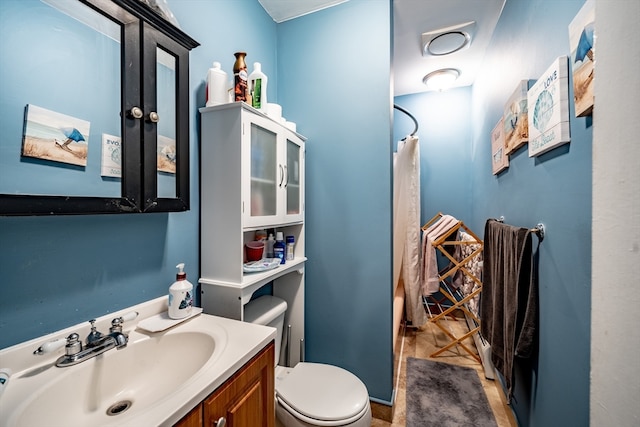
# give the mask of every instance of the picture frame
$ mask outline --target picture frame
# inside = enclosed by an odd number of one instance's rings
[[[570,134],[568,88],[568,56],[561,56],[555,60],[528,91],[528,102],[531,107],[528,114],[530,138],[528,149],[530,157],[535,157],[570,141]]]
[[[86,167],[89,146],[90,122],[31,104],[28,104],[25,109],[25,120],[21,154],[24,157],[30,157],[55,162],[71,164],[77,166]]]
[[[506,154],[509,155],[528,142],[529,137],[528,130],[528,121],[527,116],[528,112],[527,95],[529,84],[529,80],[521,80],[507,102],[505,106],[503,118],[503,126]]]
[[[588,116],[592,114],[594,103],[594,92],[595,50],[595,5],[593,0],[587,0],[576,16],[569,25],[570,57],[571,70],[572,70],[575,115],[577,117]]]
[[[506,152],[504,133],[504,119],[502,117],[495,126],[491,134],[491,146],[492,172],[495,176],[502,171],[509,167],[509,157]]]

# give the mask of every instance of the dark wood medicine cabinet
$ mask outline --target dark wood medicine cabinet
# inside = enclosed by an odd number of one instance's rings
[[[111,43],[113,61],[105,68],[113,70],[114,85],[108,93],[114,98],[112,103],[100,106],[101,99],[94,99],[85,87],[77,102],[86,104],[82,109],[92,123],[87,157],[94,153],[93,163],[82,167],[72,166],[41,159],[25,158],[15,145],[20,145],[22,135],[2,136],[0,151],[7,152],[7,143],[16,151],[10,166],[0,164],[0,216],[30,215],[176,212],[189,210],[189,51],[200,44],[140,0],[41,0],[52,9],[44,12],[60,15],[52,18],[51,30],[61,32],[78,25],[80,29],[71,41],[82,38],[85,30],[92,32],[82,39],[90,46],[77,55],[101,55],[100,46]],[[100,158],[94,155],[105,149],[100,145],[109,129],[99,127],[103,116],[109,116],[112,132],[121,134],[120,154],[121,177],[102,177]],[[34,181],[34,185],[44,185],[66,174],[74,174],[79,187],[69,191],[47,188],[42,192],[39,187],[15,190],[24,182]],[[170,150],[166,156],[175,163],[175,169],[168,172],[159,168],[159,137],[166,138]],[[19,97],[15,106],[42,102],[36,92]],[[12,83],[17,86],[24,84],[27,91],[30,81]],[[63,104],[50,102],[56,110],[58,106],[65,112]],[[104,58],[97,57],[91,62],[89,68]],[[99,77],[90,84],[104,84]],[[95,185],[86,185],[89,180],[95,180]],[[68,26],[59,23],[71,19]],[[53,80],[49,83],[55,86],[58,82]],[[22,167],[31,170],[20,172]]]

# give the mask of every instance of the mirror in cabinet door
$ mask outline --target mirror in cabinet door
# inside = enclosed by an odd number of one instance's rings
[[[304,141],[296,135],[272,120],[257,114],[249,114],[243,126],[250,131],[244,132],[243,141],[245,145],[243,164],[250,173],[243,176],[244,222],[245,227],[273,226],[278,224],[302,222],[304,218],[303,213]]]
[[[0,215],[35,215],[181,211],[189,209],[189,149],[188,54],[199,44],[137,0],[24,0],[20,2],[1,2],[4,25],[0,29],[0,47],[3,52],[3,77],[1,81],[0,122]],[[72,140],[62,130],[78,123],[82,139]],[[12,42],[20,34],[20,45]]]

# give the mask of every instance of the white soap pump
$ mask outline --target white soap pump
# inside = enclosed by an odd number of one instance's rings
[[[183,271],[184,267],[184,263],[180,263],[175,267],[179,270],[176,276],[176,281],[169,287],[169,295],[168,314],[171,319],[181,319],[190,315],[191,313],[193,302],[193,286],[186,278],[187,274]]]

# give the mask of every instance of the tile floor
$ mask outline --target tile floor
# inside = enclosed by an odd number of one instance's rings
[[[405,376],[406,358],[411,357],[427,359],[475,368],[478,374],[496,419],[498,427],[518,427],[510,407],[507,405],[503,391],[498,380],[486,380],[481,364],[465,351],[456,345],[434,358],[429,357],[433,352],[451,342],[438,327],[429,322],[421,328],[405,328],[403,350],[401,356],[400,376],[396,393],[396,400],[393,421],[389,422],[374,418],[371,427],[405,427],[406,423],[405,388]],[[463,318],[458,320],[446,319],[447,327],[450,326],[455,336],[460,336],[469,331]],[[475,351],[476,349],[471,338],[464,341],[467,346]],[[398,345],[402,345],[399,340]]]

